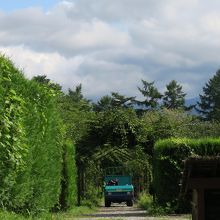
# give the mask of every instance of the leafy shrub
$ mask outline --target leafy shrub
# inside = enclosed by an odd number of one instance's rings
[[[156,201],[153,200],[153,196],[145,192],[143,192],[139,195],[138,202],[138,207],[142,208],[146,210],[148,210],[147,211],[149,215],[153,215],[157,216],[160,215],[164,215],[173,213],[173,211],[169,203],[168,203],[164,206],[163,207],[159,205]]]
[[[166,205],[167,202],[170,202],[172,207],[176,206],[179,211],[184,211],[189,209],[189,205],[183,201],[179,196],[180,188],[179,184],[181,179],[181,172],[183,169],[183,160],[190,156],[196,155],[203,156],[214,156],[220,154],[220,138],[213,139],[209,138],[205,138],[203,139],[168,139],[159,141],[155,144],[154,151],[154,188],[158,203],[161,205]]]
[[[152,195],[149,194],[145,192],[143,192],[139,195],[138,202],[138,207],[142,208],[147,210],[151,208],[153,204],[153,199]]]

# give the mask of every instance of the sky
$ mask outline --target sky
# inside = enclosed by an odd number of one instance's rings
[[[96,100],[112,92],[118,92],[123,95],[141,97],[140,93],[137,88],[142,86],[141,80],[154,81],[156,87],[163,93],[171,80],[175,80],[183,86],[183,91],[187,93],[187,98],[197,97],[201,93],[204,86],[220,67],[220,0],[209,1],[203,0],[93,0],[67,0],[63,1],[55,0],[0,0],[0,53],[4,54],[11,58],[17,67],[23,71],[26,77],[31,78],[36,75],[45,75],[53,81],[59,83],[65,91],[69,88],[74,89],[76,85],[82,84],[84,95],[88,98]]]

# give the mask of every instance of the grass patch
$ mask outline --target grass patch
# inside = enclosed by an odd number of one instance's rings
[[[70,219],[75,217],[79,217],[84,215],[88,215],[93,213],[97,211],[96,208],[91,208],[83,206],[79,207],[75,207],[65,212],[51,213],[47,213],[41,214],[37,216],[26,216],[19,214],[18,214],[11,212],[4,211],[0,211],[0,219],[3,220],[61,220]]]
[[[53,219],[53,217],[51,213],[45,213],[38,216],[32,217],[34,216],[25,216],[21,214],[17,214],[13,212],[1,211],[0,212],[0,219],[3,220],[49,220]]]
[[[53,219],[68,219],[72,217],[79,217],[84,215],[88,215],[93,213],[97,211],[98,210],[94,207],[81,206],[79,207],[75,207],[65,212],[60,212],[53,214]]]
[[[3,220],[16,220],[14,219],[18,220],[22,220],[26,218],[25,217],[18,215],[14,213],[10,213],[5,211],[0,211],[0,219]]]

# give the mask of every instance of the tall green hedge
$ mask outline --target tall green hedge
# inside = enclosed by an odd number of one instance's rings
[[[75,148],[71,141],[70,140],[66,140],[64,144],[63,159],[62,181],[62,191],[60,197],[60,204],[62,209],[67,209],[72,207],[76,205],[77,201],[77,188],[76,177],[77,173],[75,161]]]
[[[57,101],[57,94],[54,90],[45,85],[41,85],[32,80],[27,80],[19,70],[15,68],[12,62],[3,56],[0,56],[0,206],[9,209],[23,212],[27,210],[31,212],[48,211],[59,203],[61,191],[61,180],[66,178],[62,176],[63,164],[63,153],[65,148],[64,143],[64,127],[60,117]],[[74,162],[74,151],[71,158]],[[73,178],[75,178],[73,171]]]
[[[24,99],[21,95],[17,90],[19,83],[24,86],[26,82],[22,75],[16,70],[10,61],[3,57],[0,57],[0,152],[0,196],[1,206],[9,208],[15,208],[19,205],[22,206],[29,197],[29,190],[30,186],[29,175],[27,175],[27,170],[28,150],[29,152],[28,146],[24,119],[27,111],[25,107],[26,103]]]
[[[208,138],[202,139],[167,139],[158,141],[155,145],[154,150],[154,188],[156,195],[157,200],[162,206],[169,202],[173,205],[177,205],[178,203],[180,188],[179,184],[181,179],[181,171],[183,171],[183,160],[190,156],[197,156],[195,155],[204,156],[215,156],[220,154],[220,138],[214,138],[216,139]]]

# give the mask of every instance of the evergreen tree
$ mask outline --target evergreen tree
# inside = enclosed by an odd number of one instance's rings
[[[66,126],[67,133],[67,137],[72,139],[76,144],[79,139],[80,139],[82,135],[86,130],[86,124],[88,119],[93,116],[92,107],[90,101],[85,98],[84,97],[82,93],[82,88],[81,84],[72,89],[69,89],[69,92],[61,97],[60,104],[60,109],[61,115]]]
[[[144,80],[142,80],[143,86],[142,88],[138,87],[138,90],[141,92],[145,99],[142,101],[136,101],[138,105],[145,107],[143,108],[152,109],[156,109],[158,107],[159,103],[159,101],[162,97],[162,95],[154,85],[154,82],[148,82]]]
[[[121,95],[120,94],[116,92],[113,92],[111,93],[112,97],[112,105],[115,107],[122,107],[127,108],[132,106],[135,100],[135,97],[128,97]]]
[[[105,111],[112,109],[112,97],[108,95],[106,95],[102,97],[101,98],[97,103],[93,104],[93,107],[94,111],[98,112]]]
[[[68,95],[73,102],[77,103],[81,101],[82,100],[83,100],[82,88],[82,84],[80,84],[76,86],[75,90],[73,90],[69,89],[68,91]]]
[[[186,94],[182,91],[182,86],[179,84],[174,80],[172,80],[167,86],[166,84],[166,89],[167,89],[164,94],[163,99],[163,106],[167,108],[168,109],[173,109],[184,108],[185,106],[184,107],[185,102],[185,98]]]
[[[203,93],[204,94],[200,95],[200,102],[198,102],[199,109],[198,107],[197,109],[198,111],[205,119],[210,120],[220,120],[220,68],[213,77],[207,82],[203,88]]]
[[[90,100],[87,99],[83,96],[82,91],[82,85],[80,84],[76,86],[74,90],[70,89],[68,90],[68,94],[66,95],[66,99],[68,99],[71,104],[72,102],[72,106],[73,105],[77,108],[82,110],[85,111],[91,110],[91,105]]]
[[[51,82],[51,80],[46,77],[48,76],[44,75],[39,75],[35,76],[31,79],[41,84],[47,85],[49,87],[57,91],[61,91],[62,89],[62,88],[59,84]]]
[[[127,108],[132,107],[135,101],[135,97],[128,97],[121,95],[120,94],[116,92],[112,92],[111,95],[112,96],[107,95],[102,97],[97,103],[98,104],[94,104],[94,110],[100,112],[100,111],[104,111],[116,108]]]

